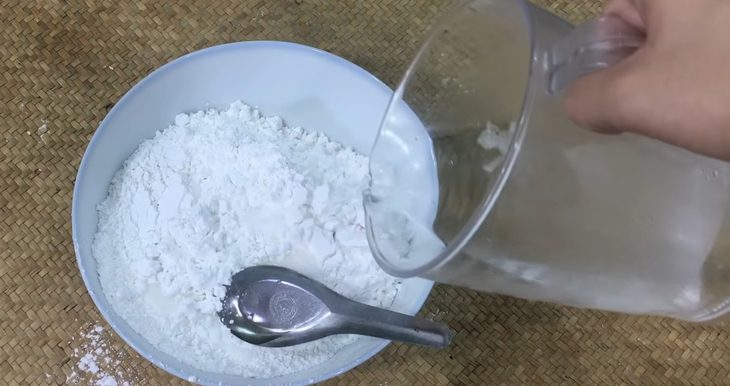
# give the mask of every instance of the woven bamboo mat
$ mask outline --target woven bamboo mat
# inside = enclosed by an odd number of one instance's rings
[[[156,67],[187,52],[223,42],[264,39],[296,41],[328,50],[355,62],[393,86],[414,51],[426,27],[448,0],[306,0],[136,1],[56,0],[38,1],[0,0],[0,24],[4,30],[0,40],[0,384],[63,384],[79,362],[74,350],[88,343],[80,337],[96,324],[104,327],[104,348],[118,363],[113,366],[136,383],[150,385],[184,383],[160,371],[135,354],[108,329],[88,297],[76,268],[71,240],[70,207],[75,172],[87,142],[108,109],[131,86]],[[394,344],[364,365],[330,382],[334,384],[400,385],[419,384],[620,384],[730,384],[730,331],[655,318],[632,317],[537,304],[438,285],[422,314],[447,322],[458,332],[451,348],[441,351]],[[545,0],[541,3],[575,22],[598,13],[600,1]],[[81,384],[90,380],[80,376]]]

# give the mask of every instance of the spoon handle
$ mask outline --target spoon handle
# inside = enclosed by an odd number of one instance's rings
[[[444,348],[448,346],[453,336],[453,332],[445,325],[419,318],[354,302],[350,302],[336,312],[340,324],[339,333],[346,333],[362,335],[429,346],[437,348]]]

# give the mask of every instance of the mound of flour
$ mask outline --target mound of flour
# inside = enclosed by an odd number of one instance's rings
[[[231,275],[251,265],[271,264],[291,268],[320,281],[336,291],[355,300],[382,307],[391,306],[400,282],[381,271],[370,255],[365,234],[361,194],[367,183],[367,158],[328,139],[325,135],[285,126],[281,118],[266,116],[238,101],[225,111],[209,110],[175,117],[175,123],[141,144],[114,177],[107,198],[99,206],[99,224],[93,247],[104,292],[115,311],[154,346],[186,363],[202,370],[256,377],[268,377],[299,371],[326,360],[356,339],[348,336],[333,337],[295,347],[277,349],[256,347],[236,339],[215,315]]]

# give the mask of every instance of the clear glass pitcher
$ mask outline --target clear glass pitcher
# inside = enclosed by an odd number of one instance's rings
[[[574,126],[565,115],[559,91],[578,76],[613,65],[634,51],[644,38],[616,19],[602,18],[575,29],[563,20],[522,0],[471,0],[454,6],[431,32],[392,99],[371,155],[371,188],[365,195],[368,236],[375,258],[388,273],[404,277],[419,276],[441,282],[530,299],[630,313],[656,314],[697,321],[714,319],[730,310],[730,165],[653,140],[629,134],[613,136],[600,135]]]

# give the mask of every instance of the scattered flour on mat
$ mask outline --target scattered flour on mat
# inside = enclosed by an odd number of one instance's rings
[[[234,337],[216,316],[230,276],[248,266],[264,264],[280,265],[300,271],[348,297],[377,306],[390,307],[401,282],[381,271],[370,254],[365,233],[361,194],[367,184],[367,158],[319,133],[287,127],[280,117],[268,117],[238,101],[223,111],[209,110],[176,116],[174,124],[141,144],[114,177],[106,200],[99,207],[99,224],[93,247],[104,293],[118,314],[157,348],[198,369],[254,377],[268,377],[296,372],[325,361],[358,337],[336,336],[294,347],[273,349],[252,346]]]
[[[48,121],[42,119],[42,123],[38,128],[36,132],[41,142],[46,143],[47,136],[49,132],[48,125]]]
[[[72,372],[67,378],[66,383],[74,385],[79,384],[101,386],[131,386],[129,378],[120,368],[124,354],[119,354],[110,346],[105,337],[105,331],[101,326],[96,325],[90,327],[81,333],[79,346],[74,349],[72,360],[76,363]]]

